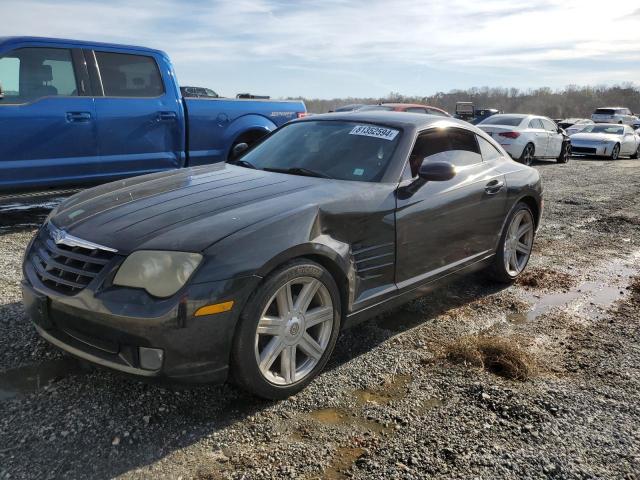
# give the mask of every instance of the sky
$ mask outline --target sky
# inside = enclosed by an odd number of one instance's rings
[[[227,97],[243,91],[280,97],[301,96],[308,98],[382,97],[393,91],[417,97],[454,89],[485,86],[525,88],[615,84],[640,81],[640,1],[566,0],[381,0],[354,1],[340,0],[112,0],[106,1],[76,0],[0,0],[0,11],[11,20],[1,22],[0,35],[35,35],[134,44],[165,50],[171,57],[181,85],[206,86]]]

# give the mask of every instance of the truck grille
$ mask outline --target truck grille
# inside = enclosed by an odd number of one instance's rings
[[[74,295],[83,289],[101,272],[104,267],[113,258],[114,253],[102,250],[61,244],[56,244],[53,239],[49,228],[42,228],[35,240],[30,251],[30,261],[40,281],[50,289],[65,295]]]

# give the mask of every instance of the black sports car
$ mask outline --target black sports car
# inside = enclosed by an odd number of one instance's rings
[[[114,369],[147,377],[166,377],[188,381],[224,381],[229,377],[249,391],[266,398],[283,398],[300,390],[320,372],[330,356],[340,330],[422,294],[459,274],[486,268],[500,281],[511,282],[527,266],[542,209],[542,189],[537,171],[515,162],[490,136],[466,122],[431,115],[387,112],[317,115],[288,123],[232,162],[143,176],[94,188],[75,195],[54,210],[31,242],[25,255],[23,291],[26,308],[41,337],[73,355]]]

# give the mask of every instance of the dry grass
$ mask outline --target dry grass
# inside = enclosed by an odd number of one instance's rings
[[[524,381],[532,377],[535,371],[535,363],[531,355],[522,349],[511,340],[502,337],[484,336],[468,336],[455,341],[446,347],[445,354],[448,360],[457,363],[462,363],[485,369],[490,372],[509,379]]]

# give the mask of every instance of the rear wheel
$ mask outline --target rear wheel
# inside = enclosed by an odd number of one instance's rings
[[[616,144],[613,149],[610,157],[612,160],[616,160],[619,158],[620,148],[620,144]]]
[[[249,301],[241,317],[234,341],[232,356],[232,375],[235,382],[244,389],[258,396],[269,399],[282,399],[297,393],[313,380],[324,367],[334,348],[339,331],[341,307],[339,291],[331,275],[319,264],[306,260],[299,260],[285,265],[268,276],[266,280]]]
[[[640,155],[640,144],[635,151],[630,157],[632,159],[638,159]]]
[[[528,166],[530,166],[533,162],[535,152],[535,148],[533,144],[532,143],[528,143],[523,150],[523,151],[519,159],[519,162],[524,164]]]
[[[569,160],[571,153],[571,144],[568,142],[564,142],[561,151],[560,155],[557,159],[558,164],[559,163],[567,163]]]
[[[523,272],[527,265],[532,251],[535,233],[535,224],[533,215],[531,210],[525,203],[520,202],[513,209],[509,215],[500,239],[494,262],[490,269],[490,274],[495,280],[506,283],[512,282],[516,278]]]

